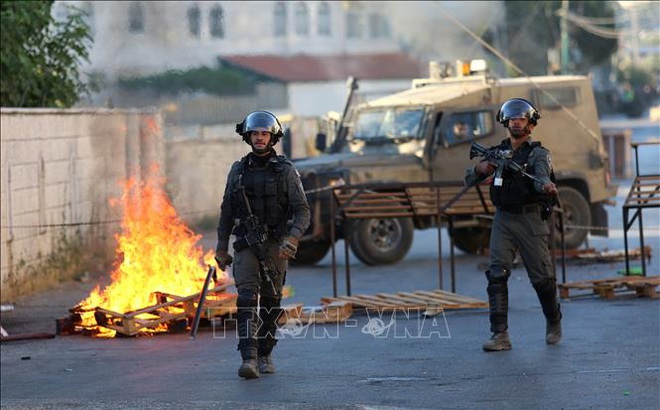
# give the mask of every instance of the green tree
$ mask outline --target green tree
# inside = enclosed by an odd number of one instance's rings
[[[80,10],[70,8],[66,21],[56,21],[51,14],[52,1],[41,0],[37,1],[0,1],[1,20],[0,24],[1,40],[0,60],[1,78],[0,105],[4,107],[69,107],[76,103],[81,95],[89,91],[86,83],[81,79],[79,65],[80,61],[88,61],[88,48],[92,42],[89,27]]]
[[[187,92],[201,91],[220,96],[253,94],[255,90],[255,84],[259,81],[269,81],[266,77],[255,74],[249,74],[233,67],[219,67],[215,68],[203,67],[198,67],[183,71],[173,70],[148,76],[133,78],[120,78],[117,85],[125,90],[131,90],[142,89],[155,90],[163,94],[176,95]]]
[[[547,49],[559,47],[561,33],[560,28],[560,19],[557,13],[561,8],[563,2],[555,0],[553,1],[505,1],[506,15],[506,37],[508,41],[508,52],[510,59],[524,71],[531,75],[546,75],[548,68]],[[586,73],[591,66],[605,62],[617,50],[618,44],[617,39],[607,36],[614,28],[614,1],[569,1],[569,13],[586,19],[569,20],[569,34],[572,44],[571,49],[581,56],[580,61],[572,61],[573,72]]]

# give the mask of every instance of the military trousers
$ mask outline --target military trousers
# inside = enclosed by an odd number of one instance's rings
[[[549,247],[549,238],[550,230],[548,224],[541,217],[540,212],[533,212],[513,214],[497,208],[492,226],[489,249],[490,255],[490,268],[505,268],[509,273],[518,250],[531,283],[535,286],[555,277]]]
[[[274,266],[279,274],[270,277],[276,287],[277,294],[273,294],[272,290],[269,284],[263,282],[260,273],[259,261],[254,252],[250,248],[234,253],[233,269],[233,273],[235,284],[239,293],[243,290],[248,290],[253,292],[262,296],[280,296],[285,279],[285,274],[288,267],[288,260],[278,259],[279,247],[279,243],[273,240],[269,240],[267,246],[267,254],[268,264],[272,269]]]
[[[239,339],[238,347],[244,359],[259,356],[269,356],[277,342],[276,335],[277,323],[282,312],[280,308],[288,261],[278,258],[279,248],[278,242],[270,240],[267,245],[266,265],[270,272],[262,274],[258,257],[253,250],[248,248],[236,252],[234,256],[233,273],[236,287],[238,291],[237,308],[237,327]]]

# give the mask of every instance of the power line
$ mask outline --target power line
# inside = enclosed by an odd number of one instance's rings
[[[599,27],[589,22],[589,20],[585,18],[569,12],[566,16],[567,20],[573,23],[577,26],[592,34],[596,35],[600,37],[615,39],[619,37],[620,33],[618,30],[614,29]],[[564,13],[558,13],[559,15]]]
[[[508,58],[504,56],[501,52],[485,41],[464,25],[448,12],[442,6],[438,4],[441,10],[452,22],[458,26],[499,58],[506,64],[515,70],[519,74],[525,77],[535,88],[537,90],[546,96],[591,136],[592,138],[600,143],[599,137],[595,131],[590,128],[579,118],[556,99],[555,96],[545,90],[537,83],[532,79],[530,75],[525,72]]]

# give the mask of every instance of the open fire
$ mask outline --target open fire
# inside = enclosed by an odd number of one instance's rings
[[[141,180],[131,178],[123,183],[123,194],[121,198],[111,200],[112,206],[120,206],[123,214],[120,233],[115,236],[117,242],[116,257],[111,274],[111,284],[103,288],[97,284],[88,297],[70,310],[79,317],[77,325],[81,326],[95,337],[114,337],[117,331],[105,326],[108,322],[98,311],[108,312],[126,320],[122,315],[132,311],[131,320],[140,320],[158,324],[166,311],[168,317],[180,316],[187,309],[182,297],[200,292],[204,284],[208,265],[215,264],[212,250],[205,253],[197,244],[202,236],[196,234],[181,221],[163,189],[164,178],[155,176]],[[140,326],[139,332],[156,332],[168,330],[163,320],[158,327]],[[145,308],[161,304],[159,316]],[[230,283],[226,277],[216,279],[216,285],[220,282]],[[188,297],[188,309],[193,301]],[[168,300],[181,303],[162,303]],[[146,312],[135,315],[140,310]],[[150,175],[158,175],[157,171]]]

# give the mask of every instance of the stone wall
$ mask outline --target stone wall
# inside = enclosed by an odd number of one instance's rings
[[[0,115],[1,156],[0,179],[1,236],[0,241],[0,280],[4,296],[13,284],[22,283],[26,278],[19,277],[31,270],[18,268],[37,264],[50,256],[63,239],[74,235],[91,236],[102,246],[104,242],[113,241],[113,234],[119,231],[118,210],[109,206],[109,199],[121,195],[120,181],[132,174],[139,177],[155,171],[150,167],[152,163],[160,164],[164,170],[165,147],[162,136],[162,118],[160,112],[146,110],[8,109],[2,108]]]
[[[166,143],[166,163],[167,191],[181,219],[188,224],[194,224],[208,218],[217,218],[226,181],[226,177],[232,164],[248,153],[250,149],[234,131],[235,125],[216,126],[212,136],[208,136],[206,132],[200,132],[197,137],[179,138],[168,139]]]

